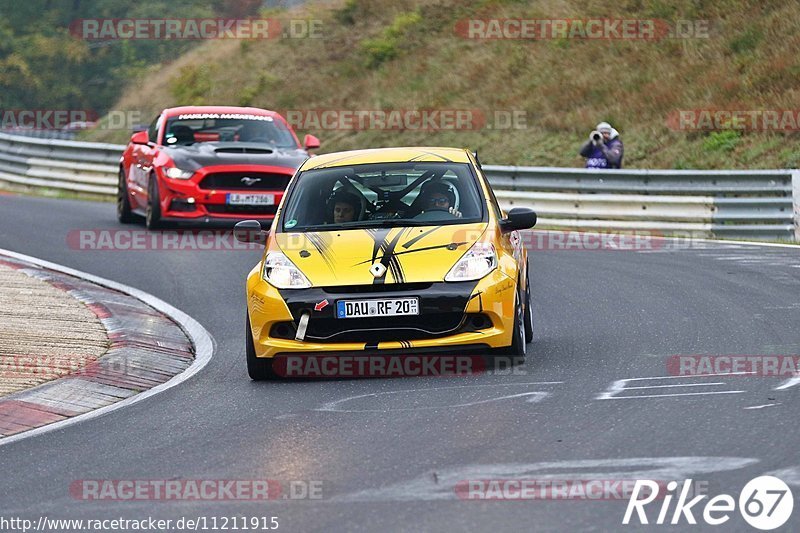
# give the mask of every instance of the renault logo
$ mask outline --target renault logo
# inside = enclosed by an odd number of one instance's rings
[[[371,266],[370,271],[375,278],[379,278],[383,276],[387,270],[385,265],[380,262],[376,262]]]
[[[243,177],[242,177],[240,181],[247,186],[251,186],[255,184],[256,183],[261,181],[261,178]]]

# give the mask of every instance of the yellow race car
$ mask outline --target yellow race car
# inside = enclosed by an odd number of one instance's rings
[[[249,376],[257,380],[276,376],[272,363],[277,356],[330,355],[373,355],[501,353],[523,358],[534,333],[527,255],[518,231],[535,226],[536,212],[520,207],[503,213],[475,155],[464,149],[419,147],[362,150],[323,155],[307,159],[291,180],[268,233],[255,220],[240,222],[235,229],[237,240],[262,243],[266,249],[261,261],[249,274],[246,285],[247,299],[246,351]]]

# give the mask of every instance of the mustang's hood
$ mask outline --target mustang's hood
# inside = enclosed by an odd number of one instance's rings
[[[165,151],[173,160],[175,165],[186,170],[195,171],[202,167],[220,165],[234,165],[238,164],[265,165],[297,168],[309,156],[304,150],[296,149],[275,148],[267,144],[239,142],[203,142],[188,146],[176,146],[168,147]]]
[[[441,282],[453,266],[485,231],[487,223],[473,223],[456,225],[365,229],[298,233],[279,233],[275,235],[276,243],[286,255],[307,277],[314,286],[360,285],[388,283]],[[376,262],[386,266],[383,276],[375,277],[370,269]]]

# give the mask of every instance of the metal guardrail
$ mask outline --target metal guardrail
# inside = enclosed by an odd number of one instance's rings
[[[484,165],[484,169],[503,207],[532,206],[540,216],[540,226],[584,230],[621,230],[658,232],[668,235],[672,234],[717,237],[800,241],[800,170],[699,171],[693,170],[593,170],[568,168],[500,166]],[[115,196],[122,145],[28,138],[0,133],[0,181],[29,186],[91,193],[109,196]]]
[[[112,196],[116,194],[116,190],[120,157],[125,147],[121,145],[35,138],[0,133],[0,180],[29,187],[55,189]]]
[[[800,170],[719,170],[709,171],[687,170],[603,170],[540,167],[484,166],[482,166],[503,207],[528,206],[537,210],[542,226],[577,229],[608,230],[617,229],[662,232],[666,234],[687,234],[726,238],[744,238],[800,241]]]
[[[71,140],[75,139],[77,132],[73,130],[54,130],[14,128],[1,130],[0,133],[5,133],[10,135],[37,138],[52,139]]]

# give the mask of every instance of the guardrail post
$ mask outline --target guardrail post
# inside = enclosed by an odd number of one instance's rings
[[[796,242],[800,242],[800,170],[794,169],[796,170],[792,170],[792,193],[793,201],[794,223],[794,239]]]

